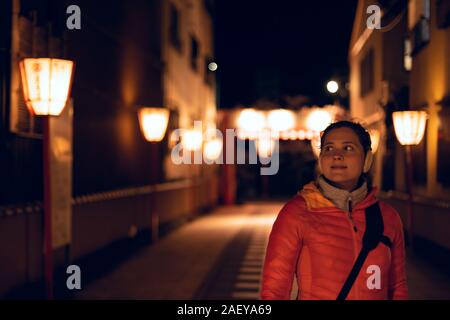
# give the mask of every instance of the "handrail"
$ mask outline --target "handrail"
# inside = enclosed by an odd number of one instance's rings
[[[413,202],[417,204],[445,209],[450,209],[450,202],[447,201],[429,197],[417,195],[413,195]],[[392,191],[383,192],[379,192],[380,197],[388,199],[392,199],[396,200],[407,201],[408,199],[408,194],[404,192],[391,190]]]
[[[77,196],[72,198],[72,205],[80,205],[97,202],[112,200],[123,198],[139,196],[153,194],[151,193],[165,192],[200,186],[203,183],[208,180],[209,177],[203,177],[199,178],[191,178],[175,181],[166,182],[152,185],[148,185],[137,187],[133,187],[113,190]],[[27,214],[38,213],[42,211],[42,201],[36,201],[19,204],[15,204],[0,206],[0,217]]]

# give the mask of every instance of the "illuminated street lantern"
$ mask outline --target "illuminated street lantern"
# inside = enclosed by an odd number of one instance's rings
[[[63,140],[55,138],[52,146],[50,127],[50,116],[59,116],[63,110],[67,102],[72,83],[74,61],[50,58],[25,58],[20,61],[19,65],[22,83],[23,94],[25,102],[30,113],[39,116],[43,116],[42,122],[43,144],[42,142],[43,168],[43,220],[44,270],[44,277],[47,299],[53,299],[53,254],[54,244],[52,236],[53,230],[52,195],[52,172],[50,164],[51,158],[50,154],[66,149],[67,151],[67,144],[60,142]]]
[[[264,128],[266,121],[265,117],[263,113],[254,109],[245,109],[240,112],[237,121],[237,126],[239,130],[243,130],[249,132],[258,132]]]
[[[196,151],[201,149],[203,141],[202,131],[197,129],[187,129],[183,131],[182,140],[182,147],[188,151]]]
[[[28,109],[34,114],[39,116],[44,115],[56,116],[60,115],[66,104],[71,86],[74,62],[69,60],[49,58],[26,58],[20,61],[20,68],[24,97]]]
[[[427,116],[426,112],[422,111],[401,111],[397,112],[393,112],[393,120],[396,137],[401,144],[405,146],[406,158],[405,156],[406,162],[405,170],[406,176],[406,182],[408,194],[407,219],[407,225],[409,245],[413,247],[414,234],[413,209],[413,164],[411,146],[414,145],[418,145],[421,141],[424,135]]]
[[[314,131],[318,131],[318,132],[322,131],[332,122],[332,118],[329,112],[325,110],[321,109],[318,109],[311,111],[307,118],[306,123],[308,129]]]
[[[221,154],[223,146],[223,142],[222,139],[216,137],[206,142],[205,143],[204,147],[203,154],[205,158],[211,161],[217,160]]]
[[[270,130],[266,129],[262,131],[261,132],[258,138],[255,143],[256,149],[259,156],[259,157],[263,158],[267,158],[271,156],[275,148],[275,140],[272,139],[271,136]]]
[[[267,158],[271,156],[275,148],[275,142],[273,139],[265,137],[261,138],[261,136],[256,142],[256,147],[258,154],[261,158]]]
[[[162,140],[166,132],[168,123],[169,115],[169,110],[164,108],[153,108],[145,107],[140,109],[138,114],[140,126],[142,132],[146,140],[152,142],[157,142]]]
[[[398,141],[403,145],[415,145],[419,144],[422,139],[424,135],[425,127],[426,123],[427,115],[425,111],[401,111],[397,112],[393,112],[393,119],[395,131]]]
[[[296,120],[295,115],[292,111],[284,109],[277,109],[269,112],[267,118],[268,127],[274,131],[288,131],[292,129],[296,126]]]
[[[370,129],[369,132],[371,140],[371,148],[373,153],[375,153],[377,150],[379,145],[380,137],[380,132],[376,129]]]

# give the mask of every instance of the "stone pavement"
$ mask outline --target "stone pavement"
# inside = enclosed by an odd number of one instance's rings
[[[76,295],[74,299],[258,299],[260,278],[267,241],[273,221],[284,203],[278,202],[263,203],[259,202],[237,206],[219,207],[212,212],[178,228],[154,244],[146,247],[121,264],[111,272],[88,284]],[[450,275],[408,252],[407,257],[408,280],[411,299],[450,299]],[[295,293],[291,296],[295,299]]]

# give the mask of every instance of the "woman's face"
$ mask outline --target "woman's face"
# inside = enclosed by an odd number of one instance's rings
[[[349,128],[343,127],[331,130],[325,138],[321,151],[319,159],[323,174],[328,179],[335,183],[337,187],[348,190],[353,190],[357,185],[360,176],[362,172],[365,156],[363,148],[355,132]]]

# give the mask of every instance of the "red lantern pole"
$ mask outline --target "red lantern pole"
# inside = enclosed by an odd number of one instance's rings
[[[44,275],[47,299],[53,299],[53,278],[52,235],[52,224],[51,201],[51,191],[50,168],[50,120],[48,115],[43,118],[43,169],[44,191],[44,267]]]
[[[413,231],[413,188],[413,175],[412,171],[413,169],[412,162],[412,158],[411,145],[405,145],[406,165],[406,178],[408,194],[408,201],[407,220],[408,240],[410,248],[413,248],[413,238],[414,240]]]

